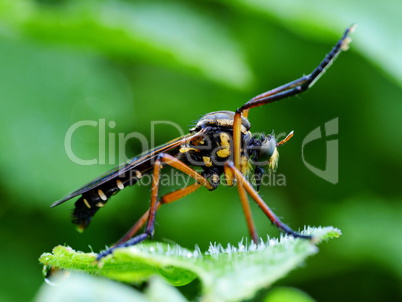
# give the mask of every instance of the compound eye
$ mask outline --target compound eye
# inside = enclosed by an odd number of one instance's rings
[[[270,136],[266,136],[264,140],[261,145],[259,152],[259,161],[262,162],[266,162],[270,160],[276,149],[277,143],[275,139],[272,135],[268,135]]]

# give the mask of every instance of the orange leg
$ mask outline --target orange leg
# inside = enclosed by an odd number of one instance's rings
[[[235,175],[235,178],[237,182],[238,191],[240,198],[243,210],[245,216],[248,229],[251,237],[253,241],[257,244],[258,242],[258,236],[254,222],[252,216],[251,210],[246,193],[245,189],[241,183],[242,179],[240,179]],[[229,173],[230,177],[234,174],[234,170],[232,169],[227,165],[225,165],[225,175],[227,179]]]
[[[151,193],[151,198],[150,207],[148,213],[143,214],[149,216],[143,221],[141,217],[138,224],[142,226],[147,221],[145,232],[112,247],[98,254],[97,261],[112,253],[117,248],[132,246],[141,242],[152,236],[154,231],[155,219],[156,212],[161,203],[158,200],[158,194],[160,182],[160,174],[162,167],[163,169],[162,163],[167,164],[185,173],[196,180],[199,184],[204,186],[211,191],[214,187],[209,182],[209,181],[200,174],[184,163],[176,158],[168,154],[162,153],[157,157],[154,166]],[[180,190],[174,192],[168,196],[172,203],[175,199],[177,199],[190,193],[197,188],[190,186],[186,188],[189,190],[180,192]],[[125,235],[123,239],[127,239]]]
[[[246,220],[249,232],[252,239],[255,244],[258,244],[258,236],[255,225],[253,220],[250,206],[244,187],[238,182],[237,186],[243,210]]]
[[[229,161],[225,166],[225,170],[231,169],[237,181],[237,185],[242,187],[252,198],[258,205],[274,225],[283,230],[286,234],[290,234],[294,237],[300,238],[311,239],[311,236],[301,234],[293,230],[288,226],[280,221],[280,220],[275,214],[262,199],[257,192],[240,171],[240,170],[235,167],[234,163]],[[247,222],[252,221],[252,217],[247,217],[247,215],[252,215],[245,212]],[[246,198],[240,194],[241,199]],[[252,230],[250,228],[250,234],[252,234]],[[246,207],[249,207],[248,202]],[[243,199],[241,203],[244,203]]]
[[[166,204],[171,203],[188,195],[194,192],[202,186],[198,183],[195,183],[188,186],[169,193],[161,197],[156,206],[158,210],[162,204]],[[114,246],[119,245],[125,242],[131,238],[144,226],[148,219],[150,210],[147,210],[141,217],[130,229]]]
[[[241,120],[242,122],[241,116],[241,112],[236,111],[234,118],[233,127],[233,158],[234,164],[238,170],[240,166],[240,162],[241,142]]]

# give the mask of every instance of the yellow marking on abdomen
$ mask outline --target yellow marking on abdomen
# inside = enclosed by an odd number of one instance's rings
[[[101,189],[98,189],[97,194],[98,192],[99,197],[104,201],[108,200],[107,199],[107,197]]]
[[[85,197],[84,199],[83,197],[83,201],[86,206],[86,207],[90,209],[91,207],[91,206]]]
[[[125,189],[124,188],[124,184],[118,179],[117,178],[116,183],[117,187],[121,190]]]
[[[139,171],[135,171],[136,176],[138,179],[142,178],[142,173]]]

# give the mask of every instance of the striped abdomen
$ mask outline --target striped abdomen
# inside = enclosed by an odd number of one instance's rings
[[[91,222],[92,218],[100,208],[104,207],[107,202],[112,195],[114,195],[125,188],[126,186],[133,185],[143,176],[139,171],[135,171],[135,174],[130,177],[118,177],[113,179],[82,194],[82,195],[75,203],[75,208],[72,214],[72,222],[77,225],[77,229],[80,231],[84,231],[88,226]]]

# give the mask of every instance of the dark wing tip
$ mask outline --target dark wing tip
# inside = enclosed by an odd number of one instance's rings
[[[55,207],[75,197],[81,194],[77,194],[74,192],[70,194],[69,194],[60,200],[57,201],[50,205],[51,208]]]
[[[63,199],[58,201],[57,201],[50,205],[51,208],[55,207],[65,202],[66,201],[68,200]]]

